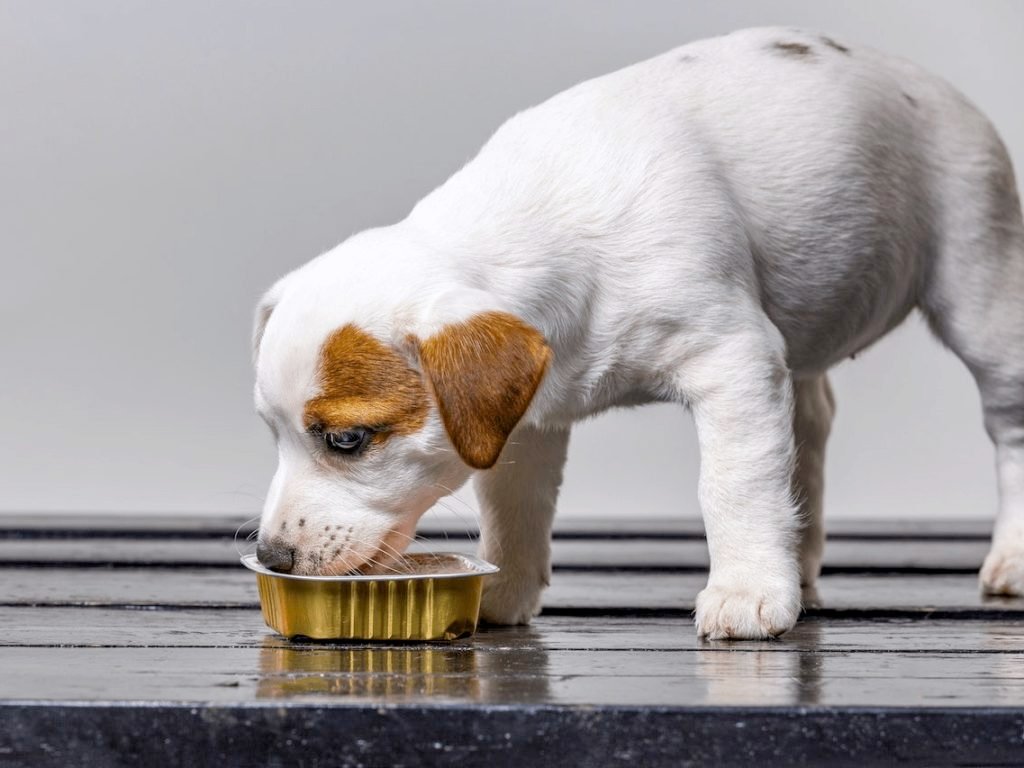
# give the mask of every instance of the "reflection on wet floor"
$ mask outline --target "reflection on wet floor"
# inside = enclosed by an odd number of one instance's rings
[[[882,700],[889,706],[944,705],[953,700],[989,705],[1019,706],[1024,688],[1024,668],[1019,664],[1024,643],[1015,622],[951,622],[892,619],[869,621],[804,620],[781,640],[756,642],[700,642],[686,620],[649,620],[638,635],[635,620],[606,618],[580,631],[570,618],[539,620],[536,627],[489,629],[470,640],[428,644],[341,644],[293,642],[268,634],[258,649],[257,697],[264,699],[305,699],[327,703],[369,703],[456,702],[501,705],[571,705],[598,701],[602,706],[793,707],[867,706]],[[958,651],[964,644],[975,650]]]
[[[479,698],[481,684],[475,650],[469,645],[432,646],[421,645],[374,647],[321,644],[283,645],[279,638],[267,638],[260,652],[257,695],[262,698],[285,698],[314,695],[390,698],[449,697],[461,699]]]
[[[706,649],[697,651],[696,675],[705,683],[704,699],[701,704],[713,706],[756,705],[814,705],[820,702],[823,658],[820,654],[809,652],[770,650],[763,649],[763,644],[747,644],[727,642],[706,642]],[[814,622],[808,622],[800,626],[801,643],[818,644],[822,627]]]
[[[485,637],[448,644],[352,645],[321,643],[291,643],[273,635],[266,637],[260,650],[257,695],[262,698],[331,697],[378,698],[393,702],[428,698],[494,702],[557,703],[593,683],[620,691],[606,690],[603,697],[611,703],[632,703],[638,694],[671,700],[672,678],[689,689],[686,699],[690,704],[715,706],[757,703],[767,705],[812,705],[819,702],[823,659],[818,653],[784,652],[760,644],[706,643],[675,663],[658,652],[649,656],[650,665],[643,662],[645,651],[600,652],[584,665],[578,653],[558,651],[555,664],[543,642],[543,634],[531,628],[517,628],[488,633]],[[812,622],[800,627],[801,645],[818,643],[821,627]]]
[[[481,652],[470,640],[450,643],[395,645],[353,645],[322,643],[291,643],[276,636],[266,636],[260,649],[257,694],[260,698],[289,698],[311,696],[386,698],[390,701],[420,699],[495,700],[509,696],[528,701],[544,701],[550,697],[547,653],[531,629],[515,629],[516,648],[505,650],[491,646]]]

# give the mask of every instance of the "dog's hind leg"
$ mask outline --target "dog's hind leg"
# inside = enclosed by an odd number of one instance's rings
[[[964,313],[952,334],[944,337],[970,367],[980,391],[986,430],[995,445],[999,505],[996,516],[991,550],[984,562],[980,576],[983,589],[992,594],[1024,595],[1024,236],[1020,248],[993,271],[991,289],[972,311]]]
[[[954,178],[958,194],[943,209],[943,242],[927,277],[920,303],[937,335],[965,362],[975,379],[981,395],[985,427],[995,446],[999,502],[991,549],[981,570],[981,585],[987,593],[1024,595],[1024,224],[1008,156],[997,141]]]
[[[796,446],[796,463],[793,476],[793,491],[799,505],[803,525],[799,545],[799,554],[802,585],[813,586],[820,572],[825,540],[825,530],[823,520],[824,468],[826,442],[829,435],[835,410],[834,398],[827,376],[823,375],[794,381],[794,435]]]
[[[999,505],[994,526],[992,546],[981,571],[981,583],[984,591],[995,594],[1024,595],[1024,247],[1017,257],[1017,277],[1012,279],[1004,273],[1002,286],[988,295],[973,312],[963,313],[969,320],[961,318],[954,331],[943,336],[970,368],[980,389],[986,430],[995,445]]]
[[[480,615],[486,621],[499,624],[525,624],[540,611],[542,591],[551,579],[550,546],[551,529],[568,448],[570,430],[555,428],[542,430],[522,425],[512,433],[494,467],[478,472],[474,478],[475,491],[481,507],[481,556],[499,566],[501,571],[486,580]]]

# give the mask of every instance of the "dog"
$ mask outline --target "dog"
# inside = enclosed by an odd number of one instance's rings
[[[399,558],[424,511],[473,477],[481,509],[481,555],[502,568],[485,590],[481,616],[492,623],[527,623],[537,612],[550,572],[550,532],[572,424],[610,408],[670,400],[692,410],[701,453],[699,496],[710,555],[709,582],[696,598],[695,623],[701,638],[751,639],[777,636],[794,626],[801,608],[801,587],[814,584],[823,557],[822,462],[835,407],[826,372],[865,348],[919,309],[937,337],[967,364],[981,393],[985,426],[995,446],[1000,496],[992,546],[979,576],[985,592],[1024,594],[1024,225],[1010,159],[990,122],[949,84],[906,61],[809,31],[765,27],[700,41],[571,88],[503,123],[474,159],[419,202],[401,223],[360,233],[277,281],[257,308],[254,338],[256,408],[276,436],[279,458],[259,527],[258,558],[273,568],[300,574],[372,573]]]

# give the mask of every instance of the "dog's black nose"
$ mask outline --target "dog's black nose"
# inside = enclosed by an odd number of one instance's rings
[[[276,539],[265,542],[258,541],[256,553],[258,561],[266,568],[275,571],[287,573],[293,569],[295,549]]]

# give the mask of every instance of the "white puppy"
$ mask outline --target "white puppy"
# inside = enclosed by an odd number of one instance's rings
[[[697,598],[697,631],[710,638],[761,638],[786,632],[799,616],[801,589],[818,575],[823,544],[821,513],[823,452],[834,408],[825,371],[878,339],[918,307],[940,339],[969,366],[981,392],[987,429],[996,446],[1000,501],[993,546],[981,574],[985,590],[1014,594],[1024,592],[1024,227],[1009,156],[989,122],[951,86],[905,61],[802,30],[755,29],[692,44],[570,89],[504,123],[475,159],[420,202],[403,222],[357,235],[277,282],[257,310],[255,403],[277,438],[280,461],[262,515],[259,554],[270,565],[300,573],[337,573],[384,564],[404,547],[423,512],[474,474],[483,517],[482,554],[502,567],[485,595],[483,617],[498,622],[526,622],[537,612],[550,569],[549,535],[572,423],[615,406],[670,400],[693,410],[702,454],[699,496],[712,560],[708,585]]]

